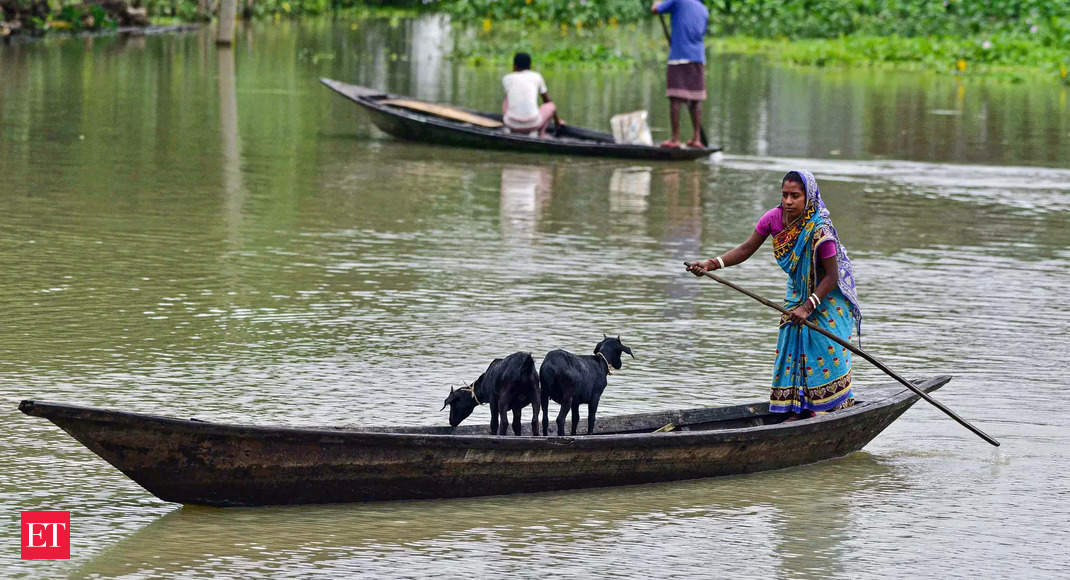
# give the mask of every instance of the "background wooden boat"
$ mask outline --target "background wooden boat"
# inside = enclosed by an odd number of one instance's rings
[[[321,83],[368,110],[372,121],[379,129],[398,138],[426,143],[513,151],[610,157],[649,160],[692,160],[709,156],[722,148],[683,148],[673,149],[654,146],[617,144],[611,134],[569,125],[564,126],[558,137],[543,139],[515,133],[509,135],[499,128],[484,127],[384,103],[391,100],[415,100],[403,96],[322,78]],[[500,123],[502,114],[487,113],[460,107],[449,108],[490,121]]]
[[[217,506],[244,506],[473,496],[621,485],[746,473],[793,466],[838,457],[860,449],[914,403],[919,396],[898,385],[869,389],[853,408],[806,420],[776,424],[765,403],[598,418],[599,432],[591,436],[490,436],[486,424],[456,427],[306,428],[233,425],[25,400],[19,410],[29,415],[47,418],[153,494],[166,501]],[[914,382],[928,393],[949,382],[949,375]],[[670,423],[677,427],[671,432],[652,432]]]

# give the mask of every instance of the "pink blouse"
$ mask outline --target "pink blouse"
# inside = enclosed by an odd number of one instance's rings
[[[782,212],[781,208],[778,206],[765,213],[758,221],[755,227],[755,231],[763,236],[768,236],[777,234],[783,229]],[[823,259],[836,256],[836,247],[835,243],[827,243],[834,241],[830,239],[821,243],[817,249],[817,254],[819,258]]]

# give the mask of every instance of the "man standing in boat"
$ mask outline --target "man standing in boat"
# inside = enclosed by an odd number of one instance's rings
[[[707,97],[705,78],[705,55],[704,38],[707,28],[709,11],[700,0],[661,0],[653,3],[651,11],[656,14],[671,14],[670,50],[667,67],[667,96],[670,100],[671,139],[663,142],[662,147],[680,148],[680,109],[686,103],[691,116],[694,132],[692,139],[687,142],[686,146],[699,148],[704,146],[701,139],[701,104]]]
[[[546,137],[546,129],[551,118],[558,128],[563,125],[557,114],[556,106],[549,97],[544,79],[541,74],[531,70],[531,55],[522,52],[515,54],[513,61],[513,71],[503,77],[503,85],[505,93],[505,99],[503,103],[503,122],[508,129],[514,132],[535,133],[540,137]],[[540,107],[538,100],[540,95],[543,103]]]

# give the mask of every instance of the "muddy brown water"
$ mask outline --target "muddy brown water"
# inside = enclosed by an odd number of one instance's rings
[[[432,100],[494,110],[502,70],[464,67],[448,59],[449,23],[430,17],[399,23],[267,23],[243,30],[233,51],[216,50],[207,32],[144,38],[57,39],[0,48],[0,238],[5,258],[0,273],[0,517],[10,540],[0,556],[7,574],[31,576],[274,576],[479,577],[497,574],[821,578],[1058,576],[1067,568],[1067,379],[1070,267],[1070,118],[1066,87],[1027,77],[1022,82],[941,74],[783,69],[746,56],[712,55],[706,129],[727,154],[709,162],[657,164],[505,154],[403,144],[375,130],[355,107],[317,84],[321,75]],[[683,274],[681,260],[715,255],[744,239],[762,212],[778,203],[778,177],[794,166],[814,170],[842,238],[855,260],[864,313],[863,346],[905,376],[955,375],[937,398],[1004,443],[996,450],[920,402],[860,453],[816,465],[757,475],[613,489],[444,501],[226,510],[176,506],[157,500],[47,422],[17,413],[19,399],[34,398],[221,421],[291,424],[445,424],[441,403],[449,388],[474,379],[492,358],[515,351],[590,350],[604,333],[619,334],[637,355],[609,380],[601,415],[762,400],[767,394],[777,314],[712,282]],[[606,129],[611,113],[648,108],[657,137],[667,124],[661,72],[553,69],[544,73],[566,121]],[[14,549],[19,510],[70,510],[73,545],[71,561],[20,560]],[[782,293],[783,276],[766,246],[749,262],[728,272],[734,281],[775,299]],[[858,366],[857,388],[884,381],[878,370]],[[488,421],[485,407],[468,420]]]

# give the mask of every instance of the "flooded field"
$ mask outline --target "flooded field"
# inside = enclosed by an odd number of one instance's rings
[[[747,56],[713,55],[705,129],[726,154],[710,161],[660,164],[459,150],[400,142],[376,130],[358,108],[319,85],[320,76],[489,111],[500,107],[500,69],[463,67],[448,59],[450,25],[434,16],[399,24],[281,23],[245,29],[233,50],[216,50],[207,32],[145,38],[78,38],[0,47],[0,237],[5,259],[0,274],[0,521],[13,547],[19,510],[70,510],[72,521],[71,561],[20,560],[12,547],[0,555],[8,576],[485,577],[508,571],[529,575],[835,578],[926,577],[1056,577],[1066,571],[1070,390],[1060,368],[1070,354],[1066,289],[1070,284],[1070,88],[1049,83],[914,73],[781,69]],[[218,421],[269,424],[446,424],[441,402],[451,387],[475,379],[491,359],[515,351],[590,350],[603,334],[620,334],[637,356],[610,378],[599,415],[759,401],[767,397],[778,316],[744,296],[682,272],[681,260],[714,256],[744,240],[761,214],[779,202],[779,178],[790,168],[812,169],[855,266],[864,315],[863,346],[905,376],[955,375],[935,396],[1004,444],[996,450],[921,402],[859,453],[811,466],[755,475],[624,488],[459,500],[226,510],[176,506],[156,499],[49,423],[17,413],[18,401],[31,398]],[[567,122],[605,130],[613,113],[647,108],[657,139],[669,125],[661,70],[614,71],[553,69],[544,76]],[[783,294],[783,276],[768,246],[725,276],[772,299]],[[859,363],[856,389],[888,381],[877,369]],[[469,421],[488,421],[484,406]]]

